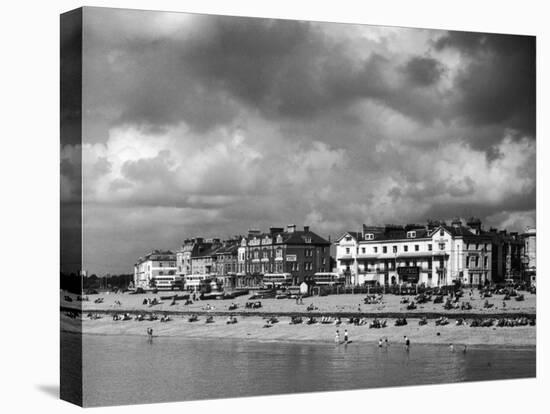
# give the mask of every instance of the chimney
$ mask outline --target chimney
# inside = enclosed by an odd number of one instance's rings
[[[304,226],[304,232],[308,233],[309,231],[309,226]]]
[[[461,219],[457,217],[455,218],[454,218],[451,224],[453,228],[460,228],[462,224]]]
[[[287,225],[287,232],[290,233],[294,233],[296,229],[296,225],[294,224],[291,224]]]

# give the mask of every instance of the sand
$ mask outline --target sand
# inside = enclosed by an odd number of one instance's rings
[[[262,299],[262,308],[258,310],[248,310],[243,306],[249,300],[249,295],[230,300],[218,300],[198,301],[191,305],[184,305],[182,300],[171,306],[171,300],[160,300],[166,293],[137,295],[123,294],[112,294],[88,295],[90,301],[78,302],[66,302],[62,291],[61,302],[62,308],[82,306],[83,313],[82,330],[84,334],[145,336],[147,327],[153,327],[155,335],[192,338],[228,338],[267,341],[288,341],[333,342],[336,330],[348,330],[351,341],[375,343],[382,337],[387,338],[392,343],[401,344],[405,334],[415,343],[520,346],[536,346],[536,326],[510,327],[482,327],[456,326],[453,317],[458,311],[445,311],[442,305],[430,303],[419,305],[416,311],[406,311],[406,305],[400,303],[401,296],[385,295],[381,305],[363,305],[364,295],[348,294],[305,298],[302,305],[291,299]],[[401,327],[394,326],[394,319],[388,318],[388,327],[379,329],[369,329],[368,325],[357,326],[348,323],[346,318],[339,327],[333,324],[289,325],[290,315],[294,313],[307,314],[306,307],[311,303],[317,307],[316,314],[347,314],[368,315],[369,323],[375,314],[402,313],[407,316],[408,325]],[[476,291],[472,299],[468,298],[473,307],[469,314],[492,316],[505,313],[520,313],[536,316],[536,295],[525,293],[525,301],[519,303],[513,299],[506,302],[506,308],[502,307],[502,295],[487,298],[494,306],[489,309],[482,308],[485,301]],[[111,314],[126,312],[171,312],[173,321],[166,323],[155,321],[113,321]],[[431,312],[448,314],[450,325],[436,326],[434,320],[430,319],[427,325],[419,326],[414,314]],[[231,325],[226,324],[227,315],[233,312],[227,309],[233,303],[238,304],[238,323]],[[78,323],[62,314],[62,329],[69,331],[79,331]],[[280,322],[267,329],[263,327],[266,323],[261,314],[280,314]],[[151,307],[141,304],[146,297],[159,299],[161,304]],[[189,312],[199,312],[199,322],[188,322]],[[99,312],[101,319],[91,320],[86,315],[90,312]],[[211,324],[204,323],[208,314],[214,315],[215,322]],[[99,296],[105,300],[100,304],[93,303]],[[212,310],[205,310],[208,305]]]
[[[320,297],[316,296],[303,299],[303,304],[296,304],[295,299],[261,299],[262,307],[260,311],[267,313],[282,313],[305,312],[308,305],[313,304],[318,308],[318,312],[330,314],[345,313],[363,313],[372,314],[381,313],[404,312],[408,314],[437,312],[451,315],[464,312],[457,310],[444,310],[443,305],[431,302],[419,305],[416,310],[408,311],[405,304],[400,304],[401,296],[388,294],[384,296],[382,304],[364,305],[363,300],[366,296],[362,294],[343,294]],[[241,296],[236,299],[197,301],[191,305],[184,305],[184,301],[176,301],[176,305],[170,306],[171,300],[161,300],[160,297],[172,294],[172,292],[150,293],[137,295],[123,294],[111,294],[88,295],[89,301],[79,302],[68,302],[64,300],[65,293],[61,292],[61,307],[77,307],[82,305],[83,312],[96,311],[173,311],[177,312],[184,311],[194,312],[203,310],[207,305],[213,306],[216,312],[231,312],[227,309],[233,302],[239,305],[238,311],[248,312],[244,306],[249,299],[250,295]],[[503,295],[496,295],[487,299],[494,307],[484,310],[483,305],[486,299],[481,297],[475,289],[471,300],[467,292],[463,299],[470,302],[473,308],[471,311],[466,312],[490,315],[496,313],[527,313],[535,315],[536,311],[536,295],[524,291],[525,301],[519,302],[513,298],[503,307]],[[142,304],[144,298],[154,298],[155,297],[162,303],[152,307]],[[103,298],[103,303],[99,304],[93,302],[98,298]],[[122,305],[114,304],[118,300]],[[70,296],[76,299],[76,294]],[[184,292],[176,292],[180,295]]]
[[[492,328],[456,326],[454,320],[447,326],[436,326],[432,319],[427,325],[419,326],[418,319],[410,318],[407,325],[399,327],[393,326],[393,320],[388,320],[388,328],[370,329],[367,325],[357,326],[343,322],[340,326],[319,323],[311,325],[304,324],[290,325],[288,317],[279,318],[279,322],[268,328],[263,327],[266,322],[263,318],[255,316],[239,316],[236,324],[227,325],[225,316],[216,316],[213,323],[205,324],[206,316],[201,315],[197,322],[189,322],[187,317],[177,316],[170,322],[163,323],[159,321],[113,321],[109,315],[104,315],[102,319],[92,320],[85,318],[82,322],[82,329],[84,334],[111,335],[133,335],[146,337],[146,329],[152,327],[155,335],[172,337],[241,339],[267,341],[302,341],[332,343],[337,328],[343,339],[343,332],[347,328],[351,341],[375,343],[381,338],[388,338],[390,343],[399,344],[403,343],[403,336],[407,335],[413,343],[434,344],[450,344],[520,346],[536,346],[536,327],[532,326]],[[62,328],[68,331],[78,331],[78,325],[75,321],[62,315]]]

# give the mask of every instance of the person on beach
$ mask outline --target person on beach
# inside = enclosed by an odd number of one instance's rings
[[[147,333],[149,341],[150,340],[152,340],[153,334],[153,329],[151,328],[147,328]]]
[[[387,336],[384,341],[385,347],[389,347],[389,342],[387,338]]]
[[[382,338],[380,338],[378,342],[378,347],[381,348],[383,344]]]
[[[451,343],[449,346],[450,351],[453,352],[454,352],[454,345]]]
[[[335,339],[335,343],[338,344],[340,343],[340,337],[339,330],[336,330]]]
[[[467,345],[464,345],[463,354],[465,354],[467,350]]]
[[[410,341],[408,337],[406,336],[404,336],[405,342],[405,350],[408,352],[410,348]]]
[[[344,333],[344,341],[346,345],[348,342],[348,333],[347,328]]]

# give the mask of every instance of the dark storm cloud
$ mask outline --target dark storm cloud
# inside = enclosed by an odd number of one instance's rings
[[[443,69],[434,59],[417,57],[412,59],[403,74],[394,67],[394,62],[381,54],[373,52],[367,58],[360,60],[346,49],[345,45],[327,37],[318,27],[306,22],[217,18],[212,20],[211,36],[194,41],[184,49],[182,59],[203,84],[215,85],[228,91],[234,96],[251,107],[260,108],[266,117],[311,118],[335,108],[343,110],[360,100],[369,99],[379,102],[407,115],[424,121],[433,119],[441,102],[422,92],[411,90],[411,86],[429,86],[437,81]]]
[[[536,59],[535,38],[528,36],[456,32],[452,32],[437,40],[435,44],[436,49],[454,48],[470,61],[459,73],[455,80],[457,98],[454,108],[456,116],[461,116],[475,125],[494,124],[518,130],[523,134],[535,137],[536,95]]]
[[[268,119],[283,118],[305,120],[325,115],[327,111],[345,112],[351,106],[363,100],[372,100],[422,122],[430,122],[440,114],[441,98],[431,87],[440,78],[443,68],[435,60],[427,57],[412,57],[403,70],[395,63],[395,58],[366,48],[366,57],[359,58],[346,44],[345,40],[328,37],[318,24],[294,21],[207,16],[200,19],[200,35],[181,35],[167,36],[159,34],[148,37],[127,35],[113,40],[101,33],[91,32],[88,37],[91,70],[87,73],[103,78],[102,86],[90,87],[90,105],[111,103],[111,125],[138,124],[146,127],[163,128],[185,121],[194,130],[206,131],[217,126],[230,124],[240,113],[243,105],[253,110],[258,110]],[[136,30],[120,24],[121,30]],[[132,21],[123,16],[120,22]]]
[[[444,69],[443,65],[438,60],[428,57],[421,57],[417,56],[412,58],[406,63],[402,69],[406,74],[412,83],[422,86],[428,86],[437,83],[440,79]]]
[[[535,202],[536,198],[535,189],[527,193],[513,196],[504,201],[493,204],[485,202],[463,204],[459,202],[434,202],[426,212],[423,212],[422,216],[418,215],[415,220],[422,220],[428,218],[434,219],[437,218],[464,217],[475,216],[480,218],[482,222],[486,222],[487,218],[501,211],[522,213],[525,212],[534,211],[536,204]],[[523,229],[515,229],[520,231]]]

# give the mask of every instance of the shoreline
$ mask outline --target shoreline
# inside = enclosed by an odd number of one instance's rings
[[[454,342],[453,345],[458,347],[467,345],[469,349],[484,349],[497,347],[503,350],[536,350],[536,344],[510,344],[466,343]],[[332,346],[334,342],[318,339],[293,339],[289,338],[285,339],[269,339],[247,338],[247,342],[258,343],[306,344]],[[232,342],[241,341],[243,338],[213,337],[186,336],[185,334],[176,334],[172,335],[156,335],[153,337],[162,339],[169,338],[182,339],[192,341],[223,341]],[[62,329],[61,332],[67,334],[90,336],[109,337],[116,337],[121,336],[147,339],[145,335],[136,333],[127,333],[123,334],[117,333],[98,333],[84,332],[80,333],[75,331]],[[361,340],[355,339],[349,344],[377,345],[377,341],[372,340]],[[441,346],[448,347],[447,343],[427,342],[417,342],[411,345]],[[390,347],[397,348],[403,347],[402,343],[391,343]],[[460,352],[459,348],[456,352]]]

